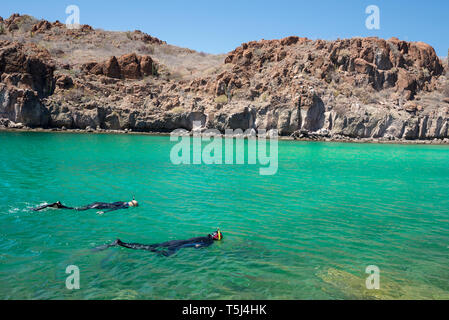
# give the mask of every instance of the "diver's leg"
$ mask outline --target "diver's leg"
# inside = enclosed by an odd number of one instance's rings
[[[66,206],[64,205],[60,205],[59,208],[61,209],[65,209],[72,210],[76,208]]]
[[[47,208],[62,209],[73,209],[72,207],[68,207],[64,205],[59,201],[49,204],[42,205],[36,208],[32,208],[31,210],[35,211],[39,211]]]
[[[42,205],[38,207],[30,209],[33,211],[39,211],[45,209],[49,207],[53,207],[51,206],[56,205],[56,203],[52,203],[54,204],[48,204]]]
[[[100,246],[97,247],[92,249],[92,251],[100,251],[108,249],[110,247],[116,246],[118,245],[118,241],[121,241],[118,239],[113,242],[112,243]]]
[[[142,250],[153,251],[153,252],[158,251],[155,249],[159,246],[157,244],[149,245],[142,244],[136,243],[127,243],[123,242],[118,239],[116,241],[118,245],[126,248],[138,250]]]

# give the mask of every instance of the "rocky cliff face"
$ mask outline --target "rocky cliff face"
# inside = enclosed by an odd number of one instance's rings
[[[275,128],[283,135],[306,135],[313,133],[324,135],[340,135],[354,138],[379,137],[412,139],[439,138],[448,136],[447,78],[442,75],[444,69],[432,47],[423,43],[409,43],[395,39],[360,38],[334,41],[313,41],[296,37],[290,37],[282,40],[263,41],[246,43],[229,54],[225,61],[231,68],[218,76],[209,89],[217,95],[225,94],[231,100],[246,101],[255,113],[253,127],[270,129]]]
[[[328,137],[403,139],[443,139],[449,137],[449,83],[447,77],[448,69],[436,55],[434,49],[427,44],[401,41],[397,39],[357,38],[333,41],[312,40],[296,37],[274,40],[255,41],[243,44],[223,58],[221,63],[210,64],[214,57],[170,46],[158,39],[137,31],[122,37],[118,34],[94,30],[87,25],[78,30],[68,30],[58,22],[39,21],[14,14],[8,19],[0,21],[5,34],[0,37],[8,40],[0,41],[0,115],[3,125],[58,128],[127,129],[142,131],[168,132],[178,128],[192,129],[193,121],[199,121],[204,128],[230,129],[277,129],[281,135],[297,137],[323,136]],[[122,39],[99,58],[93,42],[115,38]],[[67,60],[68,51],[55,47],[55,43],[76,47],[77,53]],[[70,39],[79,39],[83,43],[71,44]]]
[[[41,51],[32,45],[26,46],[16,43],[12,43],[5,41],[0,41],[0,118],[4,118],[16,123],[21,123],[26,126],[35,127],[47,127],[50,117],[47,109],[41,100],[53,93],[53,76],[54,66],[44,62],[46,52]]]

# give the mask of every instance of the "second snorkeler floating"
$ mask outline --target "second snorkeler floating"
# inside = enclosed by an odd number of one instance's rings
[[[128,202],[119,201],[110,203],[102,202],[96,202],[80,207],[69,207],[64,205],[59,201],[49,204],[42,205],[38,207],[30,209],[34,211],[39,211],[47,208],[66,209],[81,211],[92,209],[99,209],[97,210],[109,209],[106,211],[100,211],[99,213],[109,212],[120,209],[126,209],[130,207],[137,207],[138,203],[133,196],[133,200]]]
[[[223,239],[223,235],[219,229],[218,229],[212,233],[202,237],[197,237],[184,240],[173,240],[165,242],[153,244],[129,243],[122,242],[120,239],[116,239],[113,243],[94,248],[95,251],[104,250],[108,248],[118,246],[138,250],[144,250],[152,252],[165,256],[170,256],[177,252],[179,249],[191,247],[198,249],[207,247],[211,245],[214,241],[219,241]]]

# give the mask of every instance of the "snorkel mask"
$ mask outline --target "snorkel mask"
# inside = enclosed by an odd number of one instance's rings
[[[219,228],[216,229],[218,230],[212,233],[212,237],[215,241],[216,240],[220,241],[223,237],[223,236]]]
[[[131,206],[136,207],[138,206],[138,202],[136,201],[134,195],[133,198],[131,202],[130,201],[131,205]]]

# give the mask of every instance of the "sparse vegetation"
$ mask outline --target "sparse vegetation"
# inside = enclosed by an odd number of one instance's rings
[[[443,90],[443,93],[446,98],[449,98],[449,83],[446,83],[446,84]]]
[[[86,96],[84,90],[80,89],[75,86],[63,92],[63,94],[64,98],[68,101],[71,101],[80,103]]]
[[[217,97],[216,97],[214,101],[216,102],[214,103],[221,104],[226,104],[228,101],[228,97],[225,95],[221,95]]]
[[[172,80],[179,80],[189,78],[196,78],[221,72],[226,67],[222,65],[225,55],[209,54],[171,45],[151,43],[143,40],[131,31],[126,32],[114,31],[105,31],[101,29],[96,29],[92,32],[80,33],[75,33],[69,36],[65,34],[64,27],[53,26],[43,33],[31,31],[33,25],[40,21],[30,16],[24,15],[16,19],[15,23],[11,28],[16,28],[15,32],[8,32],[4,24],[0,22],[0,34],[4,40],[23,42],[32,42],[49,51],[60,64],[67,64],[77,67],[84,63],[92,61],[104,61],[113,56],[118,57],[131,52],[141,55],[149,55],[160,65],[152,70],[152,76],[160,76],[165,75]]]
[[[180,106],[179,106],[177,107],[176,107],[170,110],[171,113],[176,114],[182,114],[184,112],[184,108]]]
[[[64,51],[58,48],[53,47],[48,49],[51,55],[56,57],[60,57],[64,55]]]
[[[158,67],[157,65],[153,63],[152,66],[152,74],[153,76],[157,76],[159,75],[158,71]]]
[[[379,101],[378,100],[375,96],[374,92],[371,92],[365,88],[357,88],[353,90],[353,94],[358,98],[361,103],[366,104],[371,104],[376,103]]]
[[[260,97],[260,100],[263,102],[267,102],[269,97],[268,93],[264,92]]]
[[[264,52],[263,51],[262,49],[258,48],[257,47],[254,51],[254,56],[258,57],[262,56]]]
[[[24,15],[22,16],[21,16],[19,21],[17,22],[17,26],[20,32],[29,32],[34,24],[37,23],[38,20],[28,15]]]
[[[340,51],[340,55],[343,57],[348,58],[350,55],[350,51],[346,49],[344,49]]]
[[[56,27],[51,29],[51,33],[54,33],[55,37],[48,41],[43,34],[36,33],[32,36],[29,30],[25,33],[23,42],[31,41],[37,44],[51,52],[60,53],[59,49],[66,54],[56,56],[59,61],[63,64],[78,65],[91,61],[103,61],[113,56],[119,57],[130,52],[135,52],[140,55],[149,55],[161,65],[155,68],[152,73],[153,76],[159,76],[164,74],[165,67],[163,71],[160,67],[165,65],[170,74],[169,79],[180,80],[189,77],[196,77],[201,76],[215,72],[219,72],[220,68],[216,67],[221,65],[225,55],[219,55],[207,54],[166,44],[161,45],[145,43],[144,41],[133,39],[133,32],[95,31],[90,33],[74,36],[69,42],[65,36],[57,36],[59,31]],[[17,36],[10,40],[17,40]]]
[[[139,53],[143,54],[150,55],[154,54],[154,47],[151,45],[143,45],[138,48]]]
[[[338,72],[336,71],[336,67],[335,65],[335,69],[326,73],[324,80],[329,84],[332,83],[338,83],[339,81]]]
[[[178,71],[170,71],[167,75],[167,79],[174,80],[179,80],[183,79],[183,74]]]
[[[423,77],[427,78],[431,77],[430,71],[426,68],[424,68],[423,67],[422,72]]]
[[[171,45],[164,45],[160,47],[160,51],[165,54],[170,55],[174,55],[175,53],[179,53],[179,50],[176,50],[180,48],[178,48]]]

